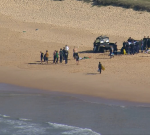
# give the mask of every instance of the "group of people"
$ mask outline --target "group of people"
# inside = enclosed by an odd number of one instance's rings
[[[134,55],[135,53],[139,53],[139,51],[140,49],[142,53],[145,49],[145,52],[148,52],[148,49],[150,52],[150,39],[148,35],[146,39],[146,36],[144,36],[144,38],[140,40],[135,40],[130,37],[129,38],[128,40],[123,42],[123,47],[121,49],[121,53],[124,54],[130,54]],[[66,46],[62,48],[64,49],[60,48],[59,52],[56,50],[54,51],[53,56],[53,63],[57,64],[59,60],[60,63],[62,63],[64,59],[66,65],[68,62],[69,48],[66,44]],[[41,61],[41,65],[43,61],[44,59],[44,62],[46,62],[46,64],[48,64],[48,60],[49,54],[47,49],[45,53],[45,55],[43,52],[39,52],[42,54],[40,55]],[[117,42],[115,43],[114,44],[110,46],[110,58],[114,57],[115,51],[117,55]],[[77,66],[79,63],[79,58],[80,60],[79,56],[78,51],[76,47],[74,47],[73,50],[73,57],[76,61]],[[98,67],[98,71],[101,75],[101,70],[105,70],[101,63],[102,62],[99,62]]]
[[[66,44],[65,48],[64,46],[63,49],[61,47],[59,53],[56,49],[53,53],[53,63],[57,64],[58,62],[58,58],[59,60],[59,62],[62,63],[63,61],[64,60],[65,60],[65,64],[69,63],[68,62],[69,48]]]
[[[43,63],[43,59],[45,63],[46,61],[46,64],[48,64],[48,60],[49,54],[47,49],[45,55],[44,53],[40,51],[41,55],[40,54],[41,64]]]
[[[130,54],[134,55],[135,53],[139,53],[139,51],[140,49],[142,53],[143,52],[145,51],[146,52],[150,47],[150,39],[148,35],[146,39],[146,36],[144,36],[144,38],[140,40],[135,40],[130,37],[129,38],[126,42],[124,40],[123,45],[123,47],[121,49],[121,53],[124,54]]]
[[[64,60],[66,65],[68,62],[69,48],[67,44],[64,48],[63,46],[63,50],[61,47],[59,51],[57,50],[56,49],[53,53],[53,63],[56,64],[58,63],[58,60],[61,64]],[[39,52],[42,54],[40,56],[41,62],[42,65],[43,61],[47,63],[45,64],[48,64],[48,60],[49,54],[47,49],[45,55],[43,52]],[[77,66],[79,63],[79,55],[76,47],[74,47],[73,52],[73,58],[76,59]]]

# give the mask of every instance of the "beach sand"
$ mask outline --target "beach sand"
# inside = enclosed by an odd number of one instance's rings
[[[131,55],[120,55],[110,59],[107,53],[103,54],[99,53],[92,53],[93,43],[96,37],[100,35],[106,35],[110,37],[110,42],[117,42],[119,50],[122,46],[122,43],[130,37],[141,40],[145,36],[149,36],[149,31],[150,27],[149,25],[150,13],[142,11],[135,11],[131,9],[125,9],[118,7],[109,6],[105,7],[100,7],[92,6],[89,2],[89,4],[74,0],[55,1],[45,0],[6,0],[1,0],[0,11],[0,56],[1,60],[0,65],[0,83],[5,83],[28,87],[54,91],[66,92],[70,93],[88,95],[97,97],[101,97],[109,99],[114,99],[146,103],[150,103],[150,80],[149,70],[150,64],[150,55],[142,53]],[[53,51],[64,47],[66,44],[70,47],[68,64],[52,64],[53,56]],[[92,57],[89,59],[85,59],[80,61],[79,65],[76,65],[76,62],[73,58],[73,49],[75,45],[78,49],[80,57]],[[40,51],[44,52],[48,50],[50,55],[49,58],[49,64],[40,64]],[[99,60],[105,67],[105,71],[100,75],[97,71]]]

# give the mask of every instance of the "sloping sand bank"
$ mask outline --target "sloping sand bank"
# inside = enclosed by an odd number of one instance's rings
[[[89,4],[83,3],[81,1],[71,0],[60,1],[38,0],[2,0],[0,7],[0,35],[1,39],[0,44],[0,56],[1,60],[0,65],[0,82],[48,90],[61,91],[103,97],[111,99],[116,99],[141,102],[150,102],[149,93],[150,84],[149,82],[150,78],[149,74],[150,60],[148,54],[140,54],[124,56],[117,56],[110,60],[108,54],[91,53],[93,46],[93,42],[97,36],[104,34],[109,35],[111,43],[112,42],[118,41],[118,48],[122,47],[122,42],[131,36],[136,39],[141,39],[144,35],[149,36],[149,24],[150,14],[146,12],[137,12],[130,9],[129,10],[113,7],[93,7]],[[66,66],[64,63],[56,65],[52,63],[53,55],[53,50],[58,50],[67,44],[70,47],[68,64]],[[81,60],[79,65],[76,65],[76,63],[72,56],[72,51],[74,46],[76,46],[80,52],[80,57],[92,57],[89,59]],[[48,65],[40,65],[40,51],[46,52],[44,51],[48,50],[50,55]],[[101,75],[97,72],[97,67],[100,60],[106,69]]]

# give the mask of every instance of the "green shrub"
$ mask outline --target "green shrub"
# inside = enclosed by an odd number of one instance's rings
[[[90,3],[88,2],[92,2],[92,5],[101,6],[109,6],[109,5],[122,7],[125,8],[131,8],[135,10],[143,10],[150,11],[150,0],[92,0],[94,1],[88,0],[82,0],[82,1]]]

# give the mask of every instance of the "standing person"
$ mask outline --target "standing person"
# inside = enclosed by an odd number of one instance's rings
[[[146,49],[145,50],[149,49],[148,48],[149,40],[149,36],[147,36],[146,41]]]
[[[75,60],[75,47],[74,45],[73,52],[73,57]]]
[[[127,41],[130,42],[132,42],[132,38],[130,36]]]
[[[132,41],[131,45],[130,43],[131,49],[131,54],[135,55],[134,54],[134,42]]]
[[[126,48],[125,49],[128,55],[129,51],[128,53],[129,45],[127,41],[126,44]]]
[[[69,48],[67,44],[65,47],[66,52],[67,51],[69,51]]]
[[[63,54],[62,47],[59,52],[60,59],[60,63],[62,63],[63,58]]]
[[[146,36],[144,36],[143,41],[143,49],[145,49],[146,51],[147,40]]]
[[[123,44],[123,48],[126,48],[126,42],[124,40]]]
[[[45,60],[48,65],[48,60],[49,54],[47,49],[45,55]]]
[[[73,54],[74,59],[77,59],[75,58],[76,54],[77,53],[78,53],[77,49],[74,45]]]
[[[111,45],[110,47],[110,58],[114,57],[113,51],[113,47]]]
[[[117,46],[117,42],[115,42],[114,45],[114,51],[117,56],[117,50],[118,52]]]
[[[129,47],[128,48],[128,54],[131,54],[131,44],[128,43]]]
[[[102,65],[100,61],[98,65],[98,70],[100,73],[101,74]]]
[[[56,49],[53,53],[53,63],[57,62],[56,61]]]
[[[79,54],[77,52],[75,57],[76,59],[76,63],[78,66],[79,62]]]
[[[65,50],[65,64],[69,63],[68,62],[68,52],[69,51]]]
[[[136,53],[139,53],[139,42],[138,40],[135,44],[136,49]]]
[[[57,50],[55,56],[56,54],[56,60],[55,64],[58,63],[58,54],[59,56],[58,52]]]
[[[42,61],[44,58],[44,53],[40,51],[41,55],[40,54],[41,63],[42,65]]]
[[[65,48],[64,46],[62,52],[63,50],[63,60],[65,60],[65,51],[66,53]]]
[[[147,40],[147,47],[149,50],[150,46],[150,39],[148,35]]]
[[[141,51],[143,54],[144,45],[144,41],[145,40],[141,39]]]
[[[44,55],[44,63],[46,60],[46,52]]]

